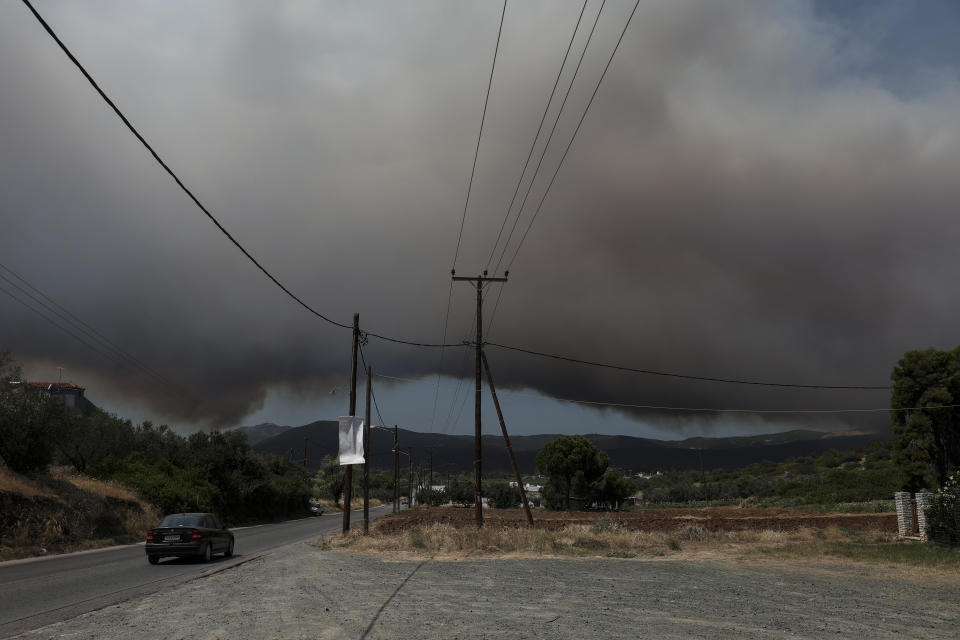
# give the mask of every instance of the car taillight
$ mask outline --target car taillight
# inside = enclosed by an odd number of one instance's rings
[[[155,542],[154,541],[154,534],[153,530],[148,530],[147,533],[146,538],[146,542],[151,543]]]
[[[197,541],[201,539],[201,533],[198,529],[194,529],[192,533],[192,539],[193,541]]]

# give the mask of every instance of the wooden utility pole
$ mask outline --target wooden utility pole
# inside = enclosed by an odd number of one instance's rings
[[[349,416],[354,416],[356,411],[357,359],[360,333],[359,326],[359,314],[355,313],[353,319],[353,331],[351,377]],[[342,532],[345,536],[349,531],[350,525],[350,512],[352,497],[352,465],[346,465],[344,472],[344,494],[343,517]]]
[[[413,507],[413,462],[412,451],[413,447],[408,447],[409,470],[408,477],[408,489],[407,493],[408,503],[408,508]]]
[[[433,506],[433,501],[434,497],[433,492],[433,465],[432,448],[430,448],[429,453],[429,502],[430,506]]]
[[[525,489],[512,448],[501,409],[495,389],[494,383],[488,362],[484,352],[482,355],[483,364],[486,371],[489,386],[497,413],[508,454],[510,459],[521,496],[529,527],[533,527],[533,519],[527,498]]]
[[[481,397],[482,383],[481,360],[483,343],[482,338],[482,294],[484,283],[489,282],[506,282],[508,278],[486,277],[488,271],[484,270],[483,275],[475,277],[457,277],[453,271],[452,280],[457,281],[467,281],[475,284],[477,296],[476,341],[476,353],[475,374],[476,380],[475,407],[475,516],[477,527],[482,527],[483,523],[482,502],[482,488],[481,484],[482,468],[481,419]]]
[[[305,469],[307,466],[307,445],[308,439],[305,435],[304,440],[303,465]]]
[[[393,513],[398,513],[400,509],[399,500],[400,502],[399,491],[399,454],[398,427],[399,426],[395,425],[394,432],[394,445],[393,449],[394,455],[394,498]]]
[[[369,534],[369,445],[371,413],[372,373],[372,367],[368,365],[366,372],[367,381],[366,388],[366,407],[363,431],[363,445],[364,461],[363,465],[364,483],[363,514],[363,529],[365,535]]]

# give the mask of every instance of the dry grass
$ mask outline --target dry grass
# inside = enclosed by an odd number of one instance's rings
[[[134,502],[140,502],[140,498],[132,491],[116,483],[96,479],[78,474],[68,467],[54,467],[49,474],[55,479],[66,481],[83,491],[101,498],[111,498],[123,501]]]
[[[52,468],[51,473],[30,477],[19,475],[6,468],[0,468],[0,490],[6,512],[0,520],[0,560],[88,549],[142,540],[145,530],[157,524],[161,515],[156,507],[143,501],[134,493],[116,484],[100,481],[74,473],[70,468]]]
[[[640,531],[624,528],[613,522],[601,521],[591,525],[570,525],[556,530],[520,528],[487,524],[481,529],[440,523],[424,524],[393,531],[374,526],[369,536],[363,536],[361,527],[354,527],[347,536],[333,535],[319,539],[313,544],[321,550],[352,552],[414,560],[427,559],[453,561],[470,558],[595,557],[702,561],[800,563],[830,572],[843,565],[859,565],[882,571],[892,579],[941,579],[954,583],[960,576],[960,551],[916,543],[903,543],[891,532],[853,530],[835,526],[781,530],[710,531],[693,523],[675,531]]]
[[[736,556],[749,549],[763,547],[768,549],[819,542],[847,542],[864,539],[862,532],[845,532],[836,527],[824,529],[801,529],[793,531],[754,530],[734,531],[711,531],[692,524],[672,532],[629,530],[610,522],[599,522],[593,525],[570,525],[558,530],[487,526],[480,529],[459,527],[436,523],[387,533],[374,528],[370,536],[364,536],[359,528],[354,528],[348,536],[335,535],[323,538],[316,545],[322,549],[393,555],[410,558],[430,557],[443,560],[454,560],[472,557],[591,556],[630,558],[676,556],[681,553],[686,557]],[[886,534],[875,534],[880,538],[886,539]]]
[[[57,496],[47,490],[29,478],[13,471],[5,466],[0,467],[0,492],[4,492],[17,495],[21,495],[28,498],[41,497],[57,499]]]

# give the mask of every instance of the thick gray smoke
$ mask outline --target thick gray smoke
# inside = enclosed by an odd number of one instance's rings
[[[499,343],[653,370],[779,382],[884,385],[896,360],[907,349],[956,346],[958,235],[960,100],[956,52],[915,34],[959,23],[947,6],[928,2],[905,24],[893,3],[836,14],[808,2],[671,2],[642,2],[583,127],[503,286],[490,338]],[[39,9],[132,121],[230,231],[277,277],[317,310],[347,324],[358,311],[366,330],[411,340],[439,342],[500,9],[493,3],[157,4],[40,2]],[[112,365],[9,298],[0,295],[0,346],[35,368],[59,363],[170,419],[222,425],[238,423],[278,384],[306,391],[339,383],[349,366],[349,332],[324,324],[294,303],[252,266],[178,190],[18,2],[0,7],[0,260],[162,375],[166,382]],[[477,275],[486,265],[581,4],[544,2],[509,5],[457,267],[459,275]],[[886,405],[887,394],[773,390],[643,376],[550,361],[491,347],[501,386],[575,399],[694,407],[825,408]],[[604,12],[546,161],[503,263],[509,262],[633,4],[610,3]],[[383,370],[414,377],[437,373],[439,353],[371,340],[366,353]],[[460,283],[454,289],[447,342],[470,339],[474,294]],[[444,373],[459,374],[460,354],[454,349],[444,355]],[[499,293],[493,288],[486,299],[488,321]],[[589,25],[599,5],[589,4],[583,22]],[[662,424],[682,424],[673,414],[663,414]]]

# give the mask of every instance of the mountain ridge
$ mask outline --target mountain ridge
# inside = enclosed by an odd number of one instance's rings
[[[699,436],[678,440],[661,440],[622,435],[584,434],[586,438],[610,456],[612,466],[631,472],[649,472],[674,468],[689,469],[736,468],[763,461],[781,462],[788,458],[820,453],[829,449],[845,449],[862,446],[873,440],[889,439],[889,434],[866,432],[821,432],[806,430],[791,430],[783,432],[750,436],[706,437]],[[258,440],[250,445],[256,452],[277,454],[298,461],[306,458],[308,467],[317,469],[324,456],[338,456],[338,421],[320,420],[303,426],[285,428],[278,434]],[[427,464],[428,451],[432,451],[434,471],[438,473],[465,473],[473,470],[474,436],[416,432],[400,428],[399,447],[405,453],[412,446],[414,464]],[[511,435],[511,443],[521,474],[536,474],[535,456],[547,444],[564,434]],[[393,431],[386,429],[371,430],[371,471],[385,471],[393,468]],[[508,473],[511,469],[502,436],[486,435],[482,437],[484,471],[489,474]],[[406,467],[410,462],[404,454],[400,465]]]

